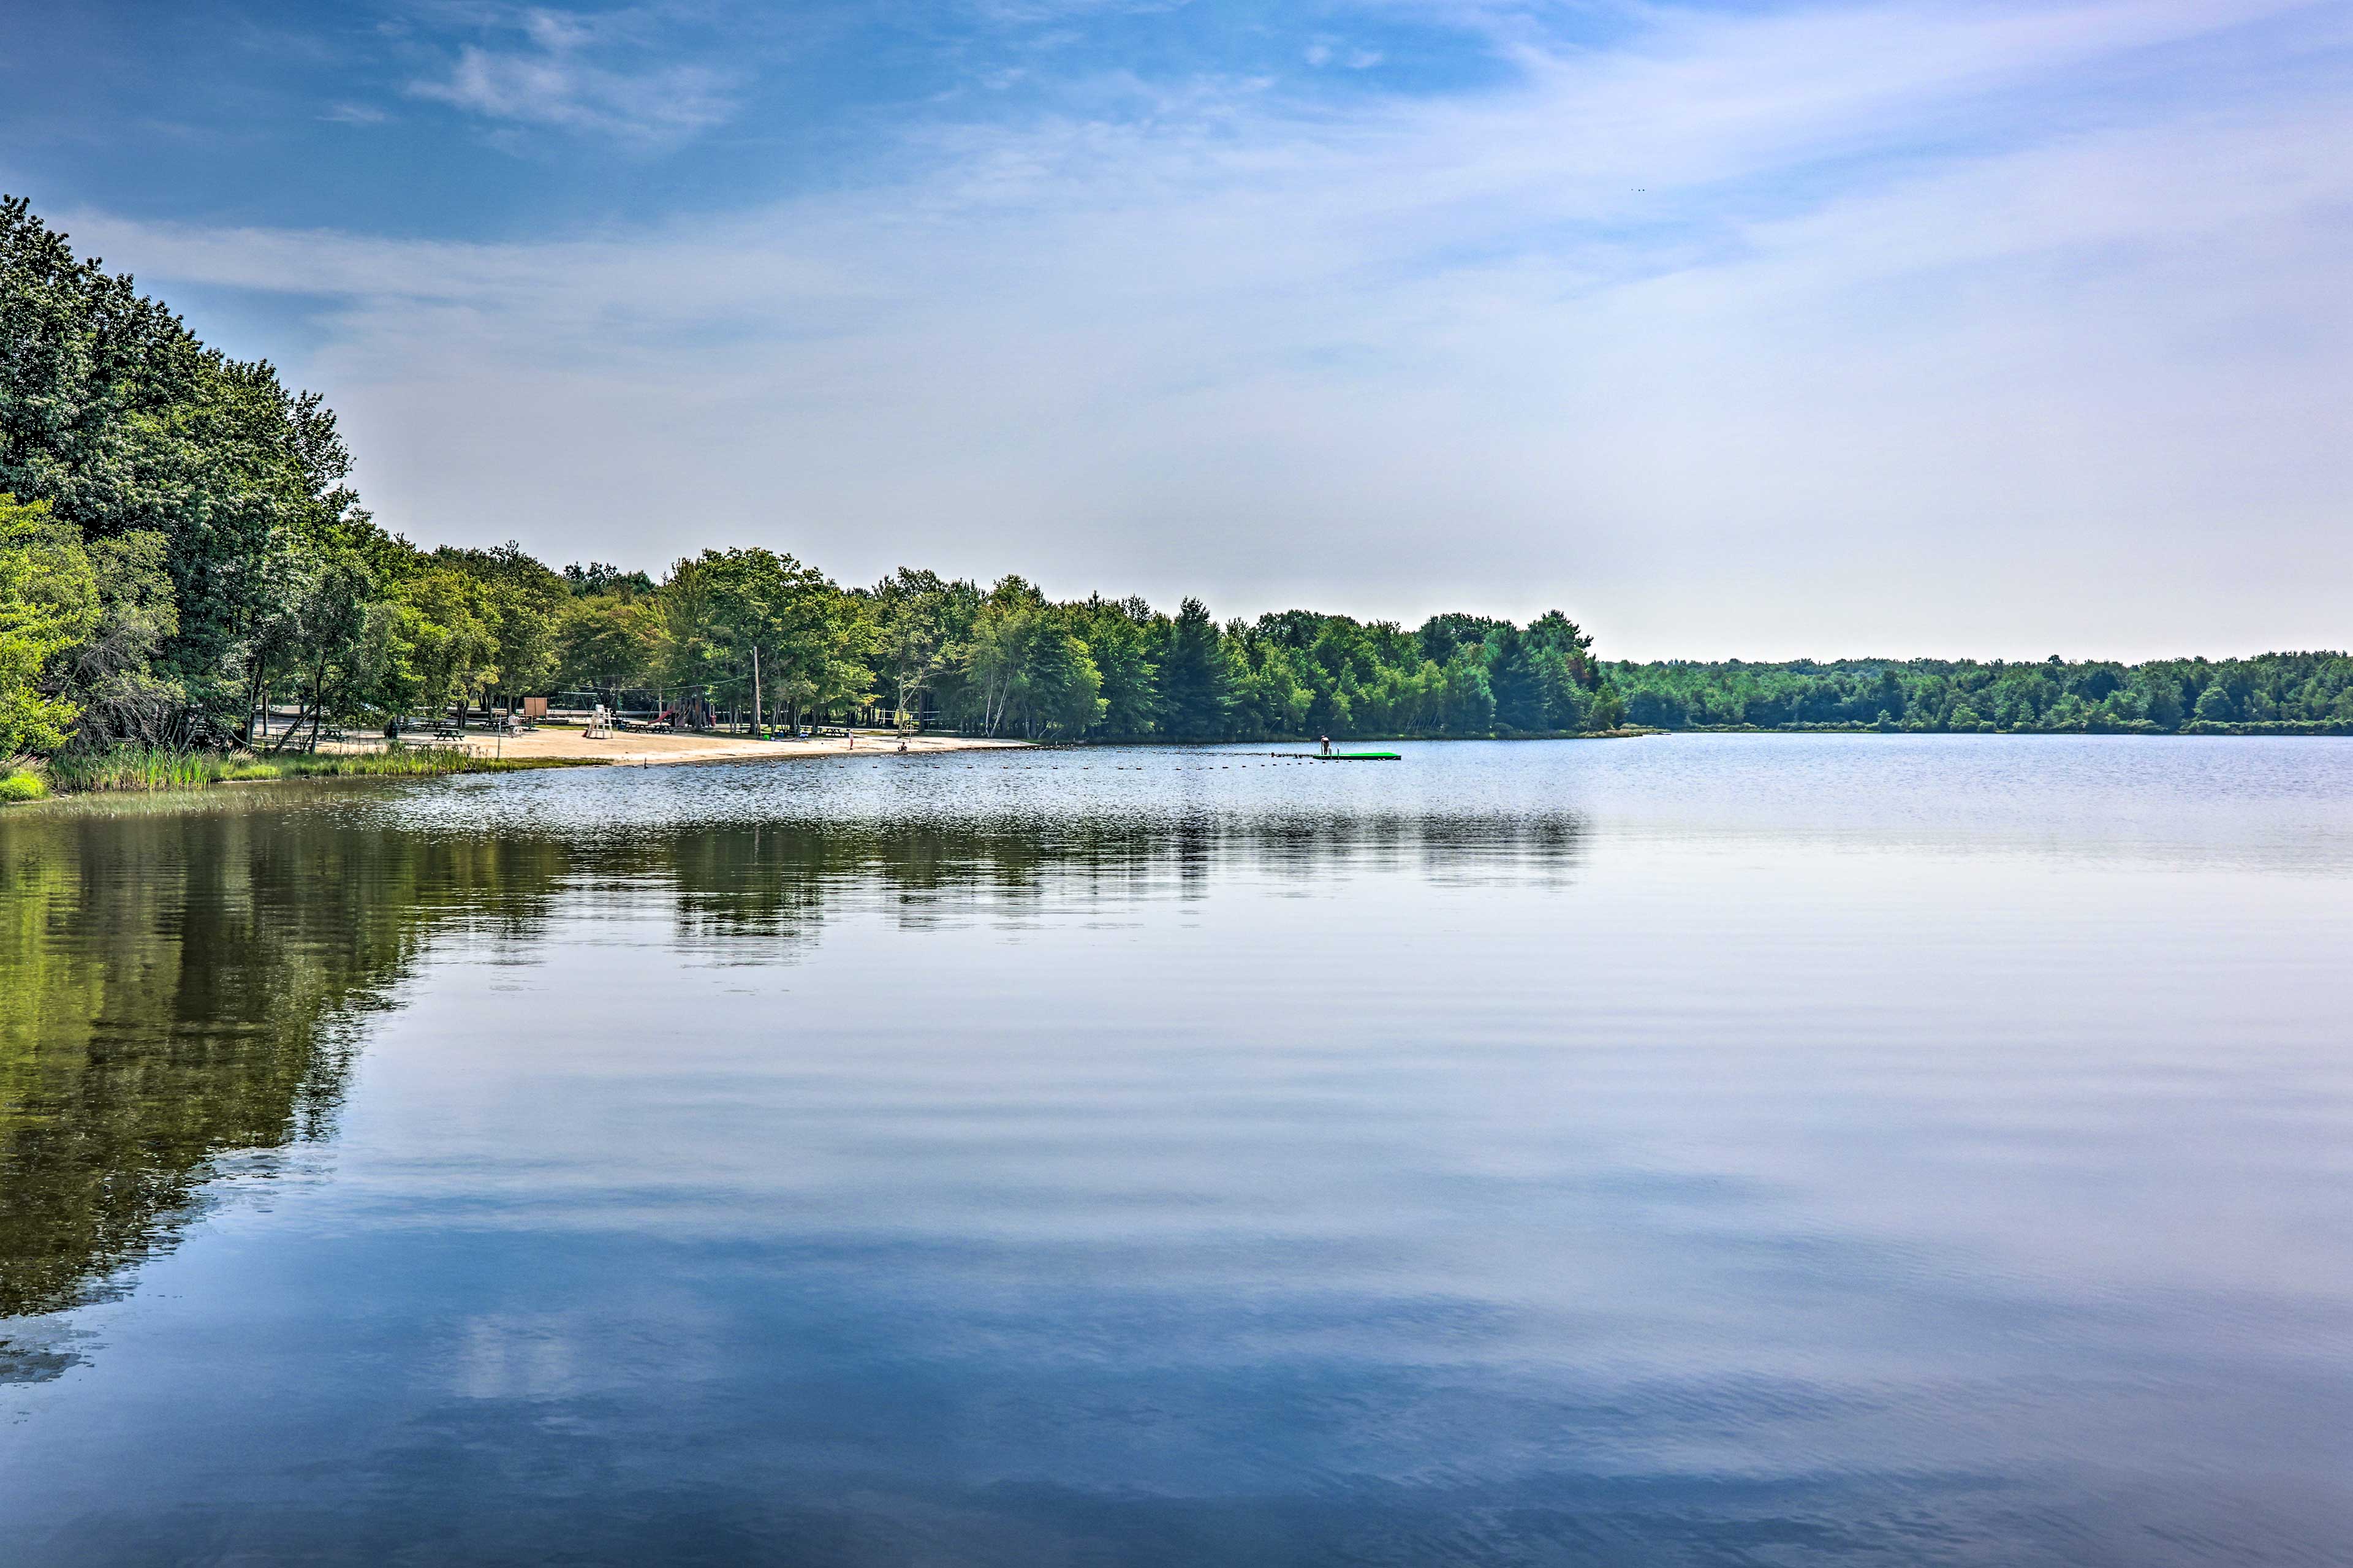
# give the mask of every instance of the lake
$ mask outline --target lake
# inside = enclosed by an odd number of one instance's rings
[[[2344,1563],[2353,1510],[2353,741],[1688,735],[1610,742],[1404,744],[1398,763],[1318,764],[1248,747],[962,753],[544,773],[392,785],[259,784],[155,805],[25,807],[0,818],[0,1563],[1576,1564],[2219,1564]]]

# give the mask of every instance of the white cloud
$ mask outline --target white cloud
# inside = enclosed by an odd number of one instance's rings
[[[514,47],[462,47],[447,74],[409,83],[410,96],[451,105],[493,121],[605,133],[645,141],[674,140],[725,121],[734,113],[733,73],[701,66],[675,64],[629,70],[598,63],[598,55],[636,55],[646,23],[637,13],[615,13],[590,18],[536,9],[509,15],[501,30],[518,36]]]
[[[1560,602],[1620,653],[2149,652],[2346,641],[2338,584],[2353,565],[2353,447],[2340,434],[2353,328],[2340,273],[2353,198],[2353,128],[2340,76],[2288,70],[2226,94],[2179,52],[2257,8],[2155,4],[1855,8],[1766,21],[1672,15],[1619,51],[1528,55],[1520,88],[1481,97],[1294,110],[1259,87],[1161,95],[1147,110],[928,132],[902,183],[630,235],[523,246],[433,245],[329,235],[72,226],[146,278],[312,291],[338,300],[309,376],[343,410],[378,511],[417,538],[521,539],[552,556],[660,561],[719,539],[780,542],[856,580],[906,560],[983,574],[1019,568],[1060,591],[1205,591],[1222,613],[1302,603],[1409,616],[1454,605],[1525,615]],[[2080,73],[2124,64],[2176,89],[2060,102]]]

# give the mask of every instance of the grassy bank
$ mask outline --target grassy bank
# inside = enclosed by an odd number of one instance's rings
[[[0,802],[37,799],[49,794],[150,793],[198,789],[223,783],[319,777],[422,777],[520,771],[541,767],[570,765],[565,759],[481,759],[459,749],[392,747],[378,752],[262,757],[244,751],[228,752],[156,746],[122,745],[101,750],[62,754],[0,779]]]

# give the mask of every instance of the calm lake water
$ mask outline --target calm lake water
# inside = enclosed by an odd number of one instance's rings
[[[1399,763],[1323,766],[1237,748],[872,757],[219,791],[169,810],[27,807],[0,820],[0,1563],[1061,1564],[2342,1564],[2353,1525],[2353,742],[1731,736],[1407,748]]]

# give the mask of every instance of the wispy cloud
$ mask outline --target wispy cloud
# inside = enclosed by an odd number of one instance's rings
[[[641,12],[606,13],[586,16],[543,9],[492,13],[486,26],[507,41],[493,45],[464,44],[443,73],[412,81],[406,90],[414,97],[453,106],[494,121],[585,132],[649,142],[677,140],[728,120],[734,112],[739,74],[723,68],[691,63],[641,64],[655,19]]]
[[[1381,64],[1386,57],[1380,50],[1360,47],[1350,47],[1330,37],[1318,37],[1302,52],[1305,63],[1314,68],[1321,68],[1335,64],[1351,70],[1366,70]]]
[[[2353,309],[2339,284],[2353,200],[2353,138],[2337,14],[2325,7],[2152,4],[1868,5],[1757,19],[1668,11],[1610,50],[1529,47],[1508,90],[1330,106],[1243,84],[1084,93],[1022,122],[924,126],[889,181],[624,235],[506,247],[77,223],[111,256],[165,277],[331,296],[330,345],[310,367],[347,416],[379,510],[417,536],[516,534],[554,552],[654,559],[689,536],[773,539],[857,577],[910,558],[971,572],[1019,563],[1061,588],[1211,589],[1223,611],[1311,601],[1403,614],[1462,605],[1525,615],[1557,600],[1592,614],[1616,653],[1822,652],[1810,605],[1835,605],[1851,649],[2035,653],[2344,640],[2331,583],[2353,569],[2340,389],[2353,375]],[[679,539],[643,536],[648,493],[677,517]]]

